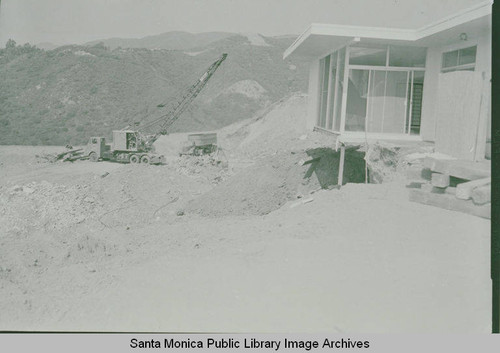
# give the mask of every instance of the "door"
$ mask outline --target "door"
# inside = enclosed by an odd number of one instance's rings
[[[407,89],[410,75],[408,71],[394,71],[370,70],[370,84],[368,93],[367,110],[367,131],[374,133],[386,133],[405,134],[408,100],[408,94]]]

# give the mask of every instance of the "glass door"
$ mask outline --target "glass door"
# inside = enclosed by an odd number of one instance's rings
[[[409,100],[408,93],[409,82],[411,77],[409,71],[396,71],[370,70],[370,82],[367,100],[367,122],[366,131],[374,133],[385,133],[402,134],[406,133],[407,117],[407,109]]]
[[[369,88],[370,70],[356,69],[351,69],[349,72],[349,79],[347,87],[347,97],[346,110],[345,131],[365,131],[367,112],[367,101],[369,93]]]
[[[368,103],[367,132],[382,132],[383,118],[385,111],[386,78],[387,71],[372,70],[370,73],[370,84],[368,97]]]
[[[409,71],[386,71],[385,80],[385,89],[384,112],[381,119],[380,126],[381,133],[389,133],[402,134],[406,133],[405,129],[406,125],[406,114],[408,98],[407,90],[409,78]]]

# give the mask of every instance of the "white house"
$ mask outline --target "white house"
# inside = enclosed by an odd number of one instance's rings
[[[391,28],[390,23],[385,27],[369,27],[313,23],[284,53],[285,59],[298,54],[310,56],[308,127],[336,134],[345,140],[362,138],[433,141],[437,150],[459,158],[474,160],[484,159],[486,142],[490,137],[489,110],[491,63],[491,11],[492,1],[481,1],[475,5],[435,22],[413,29]]]

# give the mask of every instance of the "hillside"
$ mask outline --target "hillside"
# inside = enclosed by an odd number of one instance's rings
[[[181,31],[173,31],[156,35],[148,36],[141,38],[112,38],[94,41],[85,44],[91,46],[100,43],[102,43],[111,49],[122,48],[136,48],[157,49],[180,50],[187,50],[207,46],[217,41],[230,37],[237,36],[233,33],[221,32],[213,32],[199,33],[195,34]]]
[[[122,128],[134,122],[145,123],[166,112],[169,107],[157,108],[158,104],[166,101],[172,103],[224,52],[228,53],[228,57],[201,94],[171,129],[172,133],[216,129],[250,117],[270,104],[294,92],[305,92],[307,85],[307,61],[302,59],[291,62],[282,60],[282,52],[292,43],[292,38],[275,38],[261,37],[268,45],[252,45],[247,36],[233,35],[215,41],[203,46],[190,47],[190,52],[179,50],[128,48],[109,48],[101,44],[85,46],[69,45],[46,51],[29,45],[15,46],[13,42],[4,49],[0,49],[0,127],[4,133],[0,135],[0,144],[48,145],[85,144],[89,136],[98,135],[109,137],[112,130]]]

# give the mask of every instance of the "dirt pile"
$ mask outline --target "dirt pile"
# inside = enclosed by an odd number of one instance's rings
[[[190,202],[187,207],[187,211],[205,216],[216,217],[228,215],[265,215],[277,209],[290,200],[308,196],[312,191],[337,185],[340,152],[335,152],[332,148],[335,142],[334,136],[307,131],[305,124],[307,109],[307,97],[303,95],[296,95],[280,101],[251,119],[221,129],[218,133],[219,142],[228,156],[230,170],[234,165],[249,159],[254,162],[205,194]],[[359,183],[365,181],[365,172],[364,153],[351,149],[347,149],[344,170],[344,183]]]
[[[217,184],[229,178],[231,174],[228,169],[228,163],[224,156],[213,153],[215,154],[196,156],[185,155],[179,158],[175,164],[177,173],[189,176],[198,176],[206,179],[212,183]]]
[[[45,166],[34,176],[37,180],[0,186],[0,234],[24,235],[31,234],[37,230],[49,232],[66,232],[70,229],[79,225],[95,229],[114,228],[118,227],[124,229],[139,228],[165,217],[175,219],[177,210],[182,208],[187,201],[197,197],[228,177],[229,173],[220,162],[209,156],[194,157],[186,156],[179,158],[176,164],[163,166],[119,165],[113,164],[109,171],[101,170],[105,163],[78,162],[74,164],[58,163],[51,168]],[[74,172],[74,176],[53,174],[56,167],[62,172]],[[99,174],[89,172],[80,174],[77,170],[82,170],[95,168]]]
[[[10,233],[23,234],[42,229],[46,231],[59,231],[73,225],[81,223],[88,219],[95,219],[104,207],[99,195],[87,185],[81,185],[67,186],[43,181],[41,182],[32,182],[21,186],[17,185],[9,188],[0,186],[0,233],[6,234]]]
[[[262,215],[267,214],[281,206],[289,200],[297,197],[300,192],[306,193],[310,190],[319,188],[319,184],[315,184],[314,179],[304,178],[307,167],[300,165],[300,161],[308,157],[304,154],[281,153],[258,161],[252,166],[248,167],[223,183],[189,203],[187,207],[187,212],[197,213],[203,216],[213,216],[217,217],[231,215]]]
[[[318,148],[306,151],[290,152],[284,152],[260,159],[255,163],[188,204],[187,211],[192,212],[205,216],[217,217],[229,215],[262,215],[267,214],[277,209],[290,200],[307,197],[316,190],[330,188],[337,185],[339,153],[329,148]],[[346,153],[347,158],[344,168],[344,183],[362,183],[365,179],[364,153],[349,148]]]
[[[412,163],[419,159],[423,159],[425,155],[433,151],[433,147],[427,144],[411,145],[394,144],[387,142],[377,142],[368,146],[366,154],[366,159],[368,166],[370,183],[376,183],[389,182],[398,179],[404,179],[406,170],[409,168],[410,163],[409,159],[413,159]]]
[[[93,182],[92,187],[102,196],[106,203],[106,207],[98,219],[100,227],[111,228],[119,227],[123,229],[140,228],[162,218],[174,218],[178,209],[183,208],[183,204],[212,188],[214,180],[217,176],[215,167],[209,173],[191,174],[189,169],[174,165],[158,166],[124,165],[123,167],[111,173],[106,177]]]
[[[300,94],[294,94],[278,101],[258,112],[251,118],[227,126],[217,131],[209,131],[217,133],[218,146],[229,160],[255,159],[261,158],[286,151],[290,152],[317,147],[335,147],[335,136],[309,131],[305,125],[307,113],[307,96]],[[181,153],[183,146],[187,145],[188,134],[182,133],[174,133],[159,138],[155,143],[156,152],[164,155],[172,160]]]
[[[303,95],[295,95],[281,100],[273,104],[267,108],[259,112],[252,118],[226,127],[220,130],[219,135],[220,144],[224,149],[237,154],[249,157],[259,157],[268,155],[286,150],[295,150],[300,149],[300,145],[303,145],[309,133],[306,128],[305,124],[307,112],[307,97]]]

